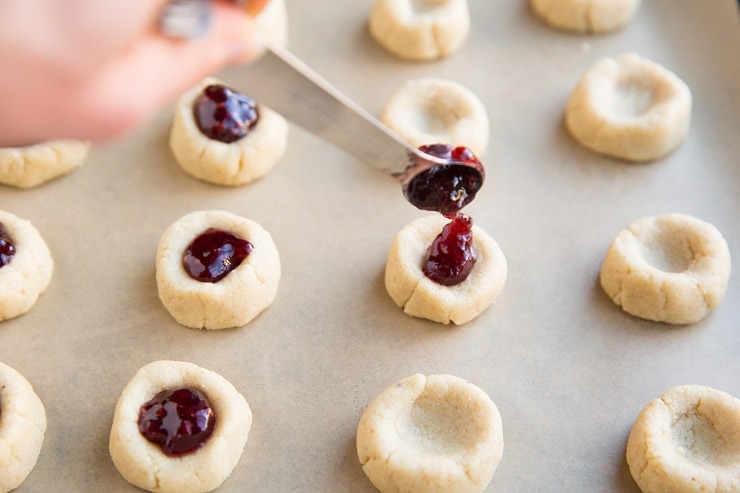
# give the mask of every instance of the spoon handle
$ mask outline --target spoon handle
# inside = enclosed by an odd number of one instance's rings
[[[249,96],[279,112],[289,120],[315,135],[333,144],[359,159],[378,168],[402,181],[412,161],[430,161],[430,165],[445,164],[442,160],[422,153],[329,83],[289,51],[265,41],[266,53],[259,60],[244,67],[244,85],[241,89]]]

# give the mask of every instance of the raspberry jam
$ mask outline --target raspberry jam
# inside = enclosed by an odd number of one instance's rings
[[[225,143],[232,143],[246,136],[259,119],[259,111],[255,100],[241,93],[222,85],[210,85],[205,88],[195,102],[194,107],[194,115],[196,123],[203,134],[212,139]]]
[[[225,231],[209,228],[195,239],[186,250],[183,256],[183,266],[190,277],[198,281],[215,283],[221,280],[233,270],[237,268],[253,249],[253,244]]]
[[[404,187],[403,192],[408,201],[419,209],[439,212],[448,217],[452,217],[466,205],[471,202],[482,185],[485,174],[483,166],[476,156],[467,147],[453,147],[442,143],[418,147],[421,152],[446,160],[448,164],[434,166],[414,176]]]
[[[435,239],[429,248],[422,269],[424,274],[433,281],[444,286],[452,286],[463,282],[468,276],[476,261],[476,253],[473,245],[472,218],[462,213],[458,213],[449,223],[444,226],[441,232]]]
[[[169,456],[177,456],[193,452],[202,446],[213,432],[216,418],[204,394],[200,391],[188,388],[162,391],[151,400],[140,407],[138,425],[140,433],[149,441],[159,445],[164,453]]]
[[[16,249],[12,239],[10,237],[2,223],[0,223],[0,267],[7,265],[12,259],[16,252]]]

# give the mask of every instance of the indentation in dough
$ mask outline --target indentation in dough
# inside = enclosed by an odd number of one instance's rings
[[[48,286],[53,273],[54,263],[49,249],[39,231],[27,220],[18,217],[8,212],[0,211],[0,221],[15,244],[17,250],[11,261],[0,269],[0,321],[16,317],[25,313],[31,309]]]
[[[155,361],[141,368],[125,387],[117,402],[109,439],[109,451],[115,467],[127,481],[143,489],[160,493],[199,493],[214,490],[230,475],[240,459],[247,441],[252,422],[252,414],[248,403],[232,384],[219,374],[187,362],[173,361]],[[159,446],[149,441],[138,430],[139,407],[162,390],[189,386],[206,394],[217,420],[212,435],[197,451],[177,457],[166,456]]]
[[[687,324],[699,321],[720,304],[726,294],[731,267],[729,247],[719,231],[713,225],[684,214],[666,214],[656,217],[646,217],[637,220],[615,237],[608,249],[599,276],[601,285],[612,300],[626,312],[642,318],[674,324]]]
[[[399,420],[398,432],[402,440],[407,441],[423,452],[444,455],[460,452],[474,446],[477,440],[477,435],[476,431],[483,427],[483,423],[477,423],[478,419],[471,407],[463,402],[444,400],[437,397],[422,395]]]
[[[179,323],[188,327],[210,330],[244,326],[267,308],[275,298],[281,274],[279,254],[270,234],[257,223],[226,211],[196,211],[180,218],[163,233],[157,249],[156,276],[159,297],[167,310]],[[245,261],[217,283],[203,283],[190,278],[182,267],[182,256],[188,244],[210,227],[231,232],[242,238],[248,239],[254,248]]]
[[[677,148],[685,139],[690,127],[692,100],[691,92],[687,85],[672,72],[657,64],[632,53],[628,53],[612,58],[603,58],[594,63],[581,78],[571,95],[566,107],[565,122],[569,133],[583,146],[599,153],[635,162],[651,161],[663,157]]]
[[[406,225],[396,236],[389,249],[384,278],[386,290],[397,306],[402,307],[406,314],[446,324],[453,323],[459,325],[469,322],[492,304],[503,288],[507,278],[507,266],[505,257],[498,244],[483,230],[477,226],[473,226],[474,246],[478,259],[466,281],[454,286],[443,286],[426,277],[422,270],[422,263],[429,246],[448,221],[440,215],[436,214],[423,217]]]
[[[503,453],[503,436],[500,415],[495,405],[483,391],[469,382],[451,375],[423,375],[417,374],[407,378],[386,389],[371,402],[361,417],[357,431],[357,454],[364,471],[378,490],[385,493],[423,491],[427,493],[447,493],[452,492],[481,493],[490,482]]]
[[[644,493],[666,492],[677,493],[694,493],[698,492],[731,493],[740,491],[740,400],[724,392],[702,385],[684,385],[670,388],[659,398],[653,400],[641,411],[634,423],[627,442],[626,458],[631,474]]]
[[[645,231],[640,241],[642,255],[649,264],[661,271],[671,273],[678,273],[686,271],[691,267],[695,254],[683,230],[675,230],[658,227],[652,230]]]
[[[181,96],[175,108],[173,121],[169,139],[169,146],[177,162],[187,173],[201,180],[223,186],[236,186],[248,184],[266,175],[275,165],[283,155],[287,146],[288,124],[282,116],[263,105],[259,105],[260,115],[258,122],[246,136],[230,144],[208,138],[199,129],[193,114],[193,106],[204,88],[212,84],[224,84],[221,80],[214,78],[206,78]]]
[[[634,77],[629,77],[622,80],[617,83],[610,102],[611,109],[616,115],[624,117],[639,117],[648,111],[655,103],[655,92],[653,84],[649,81]]]
[[[676,448],[681,450],[686,458],[709,467],[713,465],[720,466],[728,466],[737,461],[739,450],[732,450],[732,447],[718,431],[715,421],[719,420],[717,416],[702,413],[696,409],[692,409],[681,415],[671,427],[671,437]],[[733,433],[740,433],[740,423],[734,423],[736,428]]]
[[[482,102],[471,90],[459,83],[444,79],[427,77],[419,79],[408,80],[394,92],[385,107],[380,120],[415,147],[438,143],[467,147],[480,157],[485,154],[488,144],[490,125],[486,109]]]
[[[454,107],[446,105],[433,104],[431,101],[426,104],[422,104],[409,116],[414,119],[414,124],[423,132],[430,134],[445,135],[446,129],[455,124],[459,117]]]

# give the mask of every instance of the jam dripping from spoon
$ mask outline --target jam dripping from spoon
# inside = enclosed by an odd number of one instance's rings
[[[466,214],[458,213],[451,221],[444,226],[441,232],[434,240],[428,250],[422,269],[423,273],[434,282],[446,286],[454,286],[464,281],[470,273],[477,259],[475,250],[473,246],[472,219]]]
[[[422,268],[423,273],[434,282],[446,286],[454,286],[467,279],[477,259],[473,243],[472,218],[459,211],[474,199],[485,178],[485,171],[483,165],[470,149],[463,147],[455,147],[443,144],[435,144],[419,147],[420,152],[443,161],[434,165],[419,163],[418,168],[404,184],[404,194],[408,201],[419,209],[438,212],[450,220],[431,244],[426,254]]]

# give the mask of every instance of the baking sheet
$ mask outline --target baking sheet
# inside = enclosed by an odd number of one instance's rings
[[[407,79],[433,75],[464,83],[482,99],[492,119],[487,183],[467,212],[500,243],[510,265],[507,284],[494,306],[466,326],[448,327],[405,316],[386,295],[382,280],[386,251],[396,231],[423,213],[406,204],[394,180],[292,126],[288,151],[268,177],[247,187],[225,189],[196,181],[177,166],[166,145],[173,108],[163,110],[145,127],[120,140],[96,146],[82,170],[33,191],[0,188],[1,208],[31,220],[46,238],[57,264],[51,286],[27,315],[0,324],[0,360],[20,371],[33,385],[46,406],[49,430],[36,468],[18,491],[137,491],[118,474],[108,454],[107,442],[116,399],[138,368],[156,359],[183,359],[216,371],[231,381],[250,403],[255,419],[242,460],[219,491],[374,492],[357,461],[354,445],[356,424],[369,401],[390,384],[416,372],[454,374],[477,384],[495,400],[503,417],[505,452],[488,491],[594,491],[637,492],[623,457],[629,428],[643,406],[671,386],[692,383],[708,385],[740,397],[740,276],[733,274],[724,303],[701,323],[677,328],[630,317],[614,306],[597,286],[598,269],[611,237],[637,217],[672,212],[689,213],[714,224],[724,233],[734,258],[740,260],[740,76],[738,7],[735,1],[649,0],[624,30],[604,36],[580,36],[551,30],[532,15],[524,1],[471,2],[473,30],[463,50],[448,60],[426,64],[401,62],[384,53],[368,36],[365,25],[372,1],[289,0],[291,49],[372,113],[379,114],[392,91]],[[245,328],[213,332],[189,330],[176,324],[157,299],[153,258],[159,237],[168,225],[191,210],[222,208],[258,221],[272,233],[281,255],[283,276],[275,304]],[[691,132],[680,150],[660,161],[638,166],[590,154],[571,141],[562,124],[563,105],[581,73],[597,58],[633,50],[675,71],[693,89],[694,111]],[[243,68],[217,74],[237,86],[247,81]]]

